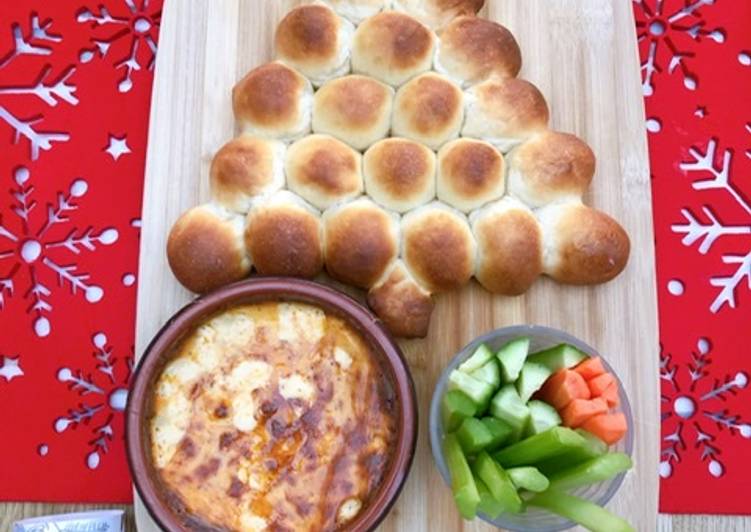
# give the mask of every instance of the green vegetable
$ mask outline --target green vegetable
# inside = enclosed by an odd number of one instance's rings
[[[449,390],[457,389],[465,393],[477,406],[478,412],[483,411],[486,407],[488,402],[494,391],[494,386],[470,376],[458,370],[454,370],[449,377]]]
[[[475,483],[474,478],[459,443],[454,435],[449,434],[444,437],[443,448],[444,454],[449,470],[451,479],[451,483],[454,499],[461,515],[466,519],[471,520],[476,516],[477,508],[480,502],[480,496]]]
[[[524,363],[527,357],[530,343],[530,338],[524,337],[512,341],[506,344],[500,349],[496,355],[501,365],[501,371],[503,379],[507,383],[515,382],[518,377]]]
[[[589,357],[575,347],[568,344],[561,344],[554,347],[532,354],[528,357],[528,361],[544,365],[553,373],[559,370],[574,367]]]
[[[482,451],[477,457],[473,466],[473,470],[478,477],[485,483],[493,498],[501,504],[505,511],[516,513],[522,512],[522,502],[513,483],[503,468],[490,457],[486,452]]]
[[[441,407],[442,409],[442,419],[444,428],[446,432],[451,432],[457,429],[465,418],[471,417],[475,415],[477,411],[477,407],[473,401],[465,394],[459,390],[453,390],[446,393],[443,398]]]
[[[486,364],[470,373],[470,375],[482,381],[492,385],[494,388],[498,388],[501,382],[500,367],[498,360],[494,358],[485,363]]]
[[[489,451],[494,451],[501,447],[508,439],[512,437],[513,431],[512,427],[507,423],[499,419],[492,417],[486,417],[481,419],[482,422],[491,435],[491,442],[485,447]]]
[[[608,446],[605,442],[598,437],[591,433],[581,428],[577,428],[575,431],[587,440],[589,448],[598,455],[607,452]]]
[[[523,489],[534,492],[541,492],[547,490],[550,484],[549,480],[534,467],[527,466],[507,469],[507,472],[513,483],[517,489]]]
[[[473,455],[485,448],[492,442],[493,438],[491,433],[479,419],[473,417],[469,417],[464,420],[459,428],[456,432],[456,436],[463,450],[466,455]]]
[[[608,447],[606,443],[594,435],[582,429],[576,429],[575,432],[584,438],[585,445],[573,448],[562,455],[537,463],[536,465],[540,471],[549,476],[553,474],[596,457],[602,455],[608,451]]]
[[[483,481],[479,478],[475,478],[475,482],[480,496],[480,503],[478,507],[478,511],[481,512],[492,519],[495,519],[504,512],[504,508],[502,504],[494,498]]]
[[[629,470],[632,466],[632,461],[628,455],[621,453],[607,453],[556,473],[550,477],[550,487],[557,490],[564,491],[581,486],[600,482],[611,478],[622,472]]]
[[[552,375],[552,371],[546,366],[538,363],[532,362],[528,360],[523,366],[516,384],[517,390],[523,402],[527,402],[537,390],[539,390],[548,378]]]
[[[572,430],[564,427],[554,427],[546,431],[528,438],[503,449],[492,456],[504,467],[511,467],[523,465],[534,465],[547,459],[559,457],[575,449],[586,447],[587,443],[583,437]]]
[[[511,441],[518,441],[525,431],[530,419],[530,413],[529,409],[519,396],[516,389],[513,384],[507,384],[501,388],[493,398],[490,405],[490,411],[491,415],[507,423],[513,429]]]
[[[480,344],[471,356],[460,365],[459,364],[458,370],[468,374],[480,368],[493,358],[493,354],[489,348],[484,344]]]
[[[528,429],[527,434],[532,435],[538,434],[556,426],[560,425],[562,421],[556,409],[550,405],[542,401],[536,400],[531,400],[527,405],[530,411],[531,419]]]
[[[633,532],[634,528],[626,521],[594,503],[577,497],[553,490],[549,490],[535,496],[528,501],[529,505],[540,507],[577,523],[594,532]]]

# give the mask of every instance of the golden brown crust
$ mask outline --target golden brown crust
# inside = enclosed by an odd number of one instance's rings
[[[462,210],[470,210],[503,195],[504,169],[504,161],[502,155],[491,145],[485,142],[469,139],[459,139],[444,146],[438,156],[438,194],[440,199]]]
[[[406,12],[419,19],[432,28],[437,29],[444,27],[456,17],[464,15],[476,15],[485,4],[485,0],[394,0],[394,8],[406,11]]]
[[[275,43],[276,49],[280,56],[295,62],[312,63],[325,63],[336,57],[338,53],[338,43],[337,34],[339,26],[339,20],[331,9],[322,5],[302,5],[291,10],[282,20],[277,28]]]
[[[353,75],[334,80],[323,87],[316,93],[316,112],[330,114],[328,120],[345,124],[348,129],[365,129],[371,127],[381,116],[383,109],[389,98],[390,94],[389,88],[376,80],[365,76]]]
[[[278,62],[272,62],[258,67],[250,72],[236,84],[233,90],[233,108],[235,116],[239,121],[244,121],[263,128],[277,128],[291,125],[296,122],[299,114],[299,98],[307,84],[307,80],[294,70]]]
[[[384,279],[370,290],[367,297],[368,304],[374,312],[383,322],[389,331],[398,337],[411,338],[423,338],[427,335],[434,304],[432,297],[410,277],[404,265],[399,260]]]
[[[434,186],[432,182],[435,175],[435,156],[433,152],[423,145],[407,139],[397,138],[390,138],[373,145],[366,153],[363,161],[364,175],[367,187],[373,187],[377,189],[375,193],[379,200],[391,199],[398,203],[411,201],[423,197],[426,190],[433,190]],[[368,193],[373,196],[369,188]]]

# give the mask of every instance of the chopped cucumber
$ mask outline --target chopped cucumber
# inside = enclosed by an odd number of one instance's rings
[[[528,501],[529,505],[540,507],[577,523],[594,532],[633,532],[634,528],[626,521],[598,505],[589,501],[554,490],[549,490],[535,496]]]
[[[525,337],[514,340],[506,344],[500,349],[496,355],[501,365],[501,371],[504,382],[509,383],[515,382],[518,377],[529,351],[530,339]]]
[[[554,347],[529,355],[528,360],[545,366],[553,373],[561,369],[566,369],[577,365],[584,360],[588,358],[588,356],[575,347],[568,344],[561,344]]]
[[[477,379],[455,369],[449,376],[449,390],[457,389],[463,392],[474,402],[477,407],[478,412],[484,411],[495,389],[492,385]]]
[[[501,388],[493,398],[490,405],[490,413],[495,417],[505,422],[510,425],[513,431],[510,441],[518,441],[525,431],[530,419],[530,413],[529,409],[519,396],[516,389],[513,384],[507,384]]]
[[[480,497],[480,503],[478,506],[478,510],[492,519],[495,519],[504,512],[504,506],[494,498],[483,481],[479,478],[475,477],[475,481]]]
[[[442,419],[444,428],[446,432],[452,432],[457,429],[465,418],[474,416],[477,412],[477,407],[473,401],[465,394],[459,390],[453,390],[448,392],[444,395],[441,407],[442,409]]]
[[[473,417],[469,417],[464,420],[459,428],[456,432],[456,436],[463,450],[466,455],[474,455],[488,446],[493,441],[493,436],[483,423],[478,419]]]
[[[564,491],[581,486],[597,483],[611,478],[622,472],[629,470],[632,466],[632,462],[629,456],[623,453],[607,453],[556,473],[550,477],[550,487],[557,490]]]
[[[601,455],[607,452],[608,448],[607,444],[592,434],[582,429],[576,429],[575,432],[584,438],[584,446],[572,448],[563,455],[542,461],[536,464],[539,470],[548,476]]]
[[[492,455],[503,467],[511,467],[525,465],[534,465],[547,459],[560,457],[574,449],[586,447],[587,443],[583,437],[572,430],[564,427],[555,427],[514,444]]]
[[[527,466],[507,469],[507,472],[513,483],[517,489],[523,489],[534,492],[542,492],[549,488],[550,483],[548,479],[534,467]]]
[[[473,469],[476,475],[484,482],[494,499],[500,503],[506,512],[519,513],[522,509],[522,502],[512,481],[502,467],[497,463],[485,452],[481,452],[477,457],[473,465]]]
[[[527,405],[530,411],[531,418],[528,430],[528,435],[533,435],[538,434],[556,426],[560,425],[562,421],[557,411],[550,405],[542,401],[532,400]]]
[[[522,400],[526,403],[536,391],[540,389],[547,379],[552,375],[552,371],[546,366],[538,363],[532,362],[528,360],[523,366],[516,384],[517,390]]]
[[[458,370],[468,374],[483,366],[493,358],[493,352],[484,344],[480,344],[476,349],[473,354],[458,367]]]
[[[494,388],[498,388],[501,382],[500,367],[498,360],[494,358],[485,363],[486,364],[470,373],[470,375],[482,381],[492,385]]]
[[[512,427],[504,421],[493,417],[486,417],[481,419],[482,422],[491,435],[491,442],[485,447],[489,451],[494,451],[501,447],[508,439],[512,437],[513,431]]]
[[[477,508],[480,502],[480,497],[471,471],[457,439],[454,435],[450,434],[445,436],[443,444],[444,455],[449,469],[453,494],[456,503],[460,513],[465,519],[470,520],[476,516]]]

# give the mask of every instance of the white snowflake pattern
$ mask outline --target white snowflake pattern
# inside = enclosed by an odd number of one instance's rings
[[[114,65],[115,69],[124,69],[124,75],[118,84],[118,91],[127,92],[133,88],[133,73],[145,67],[151,71],[154,67],[157,48],[156,39],[160,23],[161,9],[152,9],[149,0],[142,0],[139,7],[135,0],[122,0],[128,11],[114,15],[103,4],[93,10],[85,7],[78,12],[76,20],[80,23],[91,23],[92,28],[109,27],[115,32],[105,36],[95,36],[91,38],[92,47],[83,49],[79,55],[79,59],[83,64],[92,60],[97,53],[103,59],[117,42],[129,42],[128,53],[121,59],[116,61]],[[143,48],[147,48],[147,52],[138,52]]]
[[[57,433],[62,433],[69,429],[75,429],[82,425],[91,425],[91,437],[86,454],[86,464],[91,469],[97,469],[104,454],[108,452],[115,433],[113,426],[113,418],[122,414],[126,406],[128,394],[128,386],[133,366],[132,351],[129,356],[119,359],[113,356],[113,348],[108,343],[107,336],[101,331],[92,336],[92,343],[95,349],[93,356],[95,363],[94,372],[64,367],[57,372],[57,380],[67,385],[69,389],[79,397],[87,399],[55,420],[54,428]]]
[[[63,250],[72,256],[79,256],[83,251],[94,252],[101,245],[108,246],[116,242],[119,236],[118,231],[112,227],[97,230],[90,226],[82,229],[72,225],[70,215],[77,210],[79,200],[87,194],[88,183],[80,178],[73,180],[66,192],[58,192],[55,201],[47,204],[46,215],[35,222],[33,214],[37,206],[30,171],[25,167],[19,167],[13,173],[13,186],[10,190],[11,198],[10,212],[17,217],[18,223],[12,225],[0,215],[0,311],[4,309],[7,299],[14,295],[18,273],[24,268],[28,273],[29,285],[22,293],[28,304],[26,311],[31,315],[33,330],[38,337],[47,337],[51,331],[51,317],[53,306],[49,298],[55,287],[47,279],[50,273],[57,277],[57,286],[61,288],[67,285],[72,295],[81,293],[89,303],[97,303],[104,297],[103,287],[89,282],[90,275],[80,271],[76,263],[62,263],[50,255],[50,250]],[[51,237],[50,230],[53,226],[66,224],[72,226],[65,237],[61,239]]]
[[[721,404],[748,386],[748,375],[741,371],[709,382],[711,360],[709,356],[712,347],[709,339],[701,338],[697,343],[697,351],[691,354],[691,363],[679,366],[674,364],[669,354],[661,354],[660,377],[663,382],[662,407],[663,440],[659,473],[662,478],[669,478],[687,450],[687,433],[691,432],[692,443],[699,453],[700,460],[707,463],[707,471],[714,477],[721,477],[727,469],[720,458],[721,452],[717,441],[719,431],[728,430],[732,436],[739,435],[744,438],[751,438],[751,426],[738,415],[731,412]]]

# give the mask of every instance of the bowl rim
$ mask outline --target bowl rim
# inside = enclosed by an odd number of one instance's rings
[[[416,450],[418,427],[418,411],[414,384],[410,370],[398,345],[381,323],[368,309],[348,295],[320,283],[300,279],[277,277],[256,277],[228,285],[191,301],[174,314],[157,332],[138,361],[133,373],[125,414],[126,456],[135,487],[149,514],[162,529],[172,531],[186,530],[184,523],[163,502],[157,482],[151,473],[150,453],[147,447],[145,412],[153,381],[171,347],[206,317],[220,310],[234,305],[272,300],[279,301],[294,301],[316,305],[344,319],[362,335],[382,359],[390,373],[399,402],[399,433],[389,469],[373,498],[348,529],[359,532],[373,530],[386,516],[397,499],[409,474]]]

